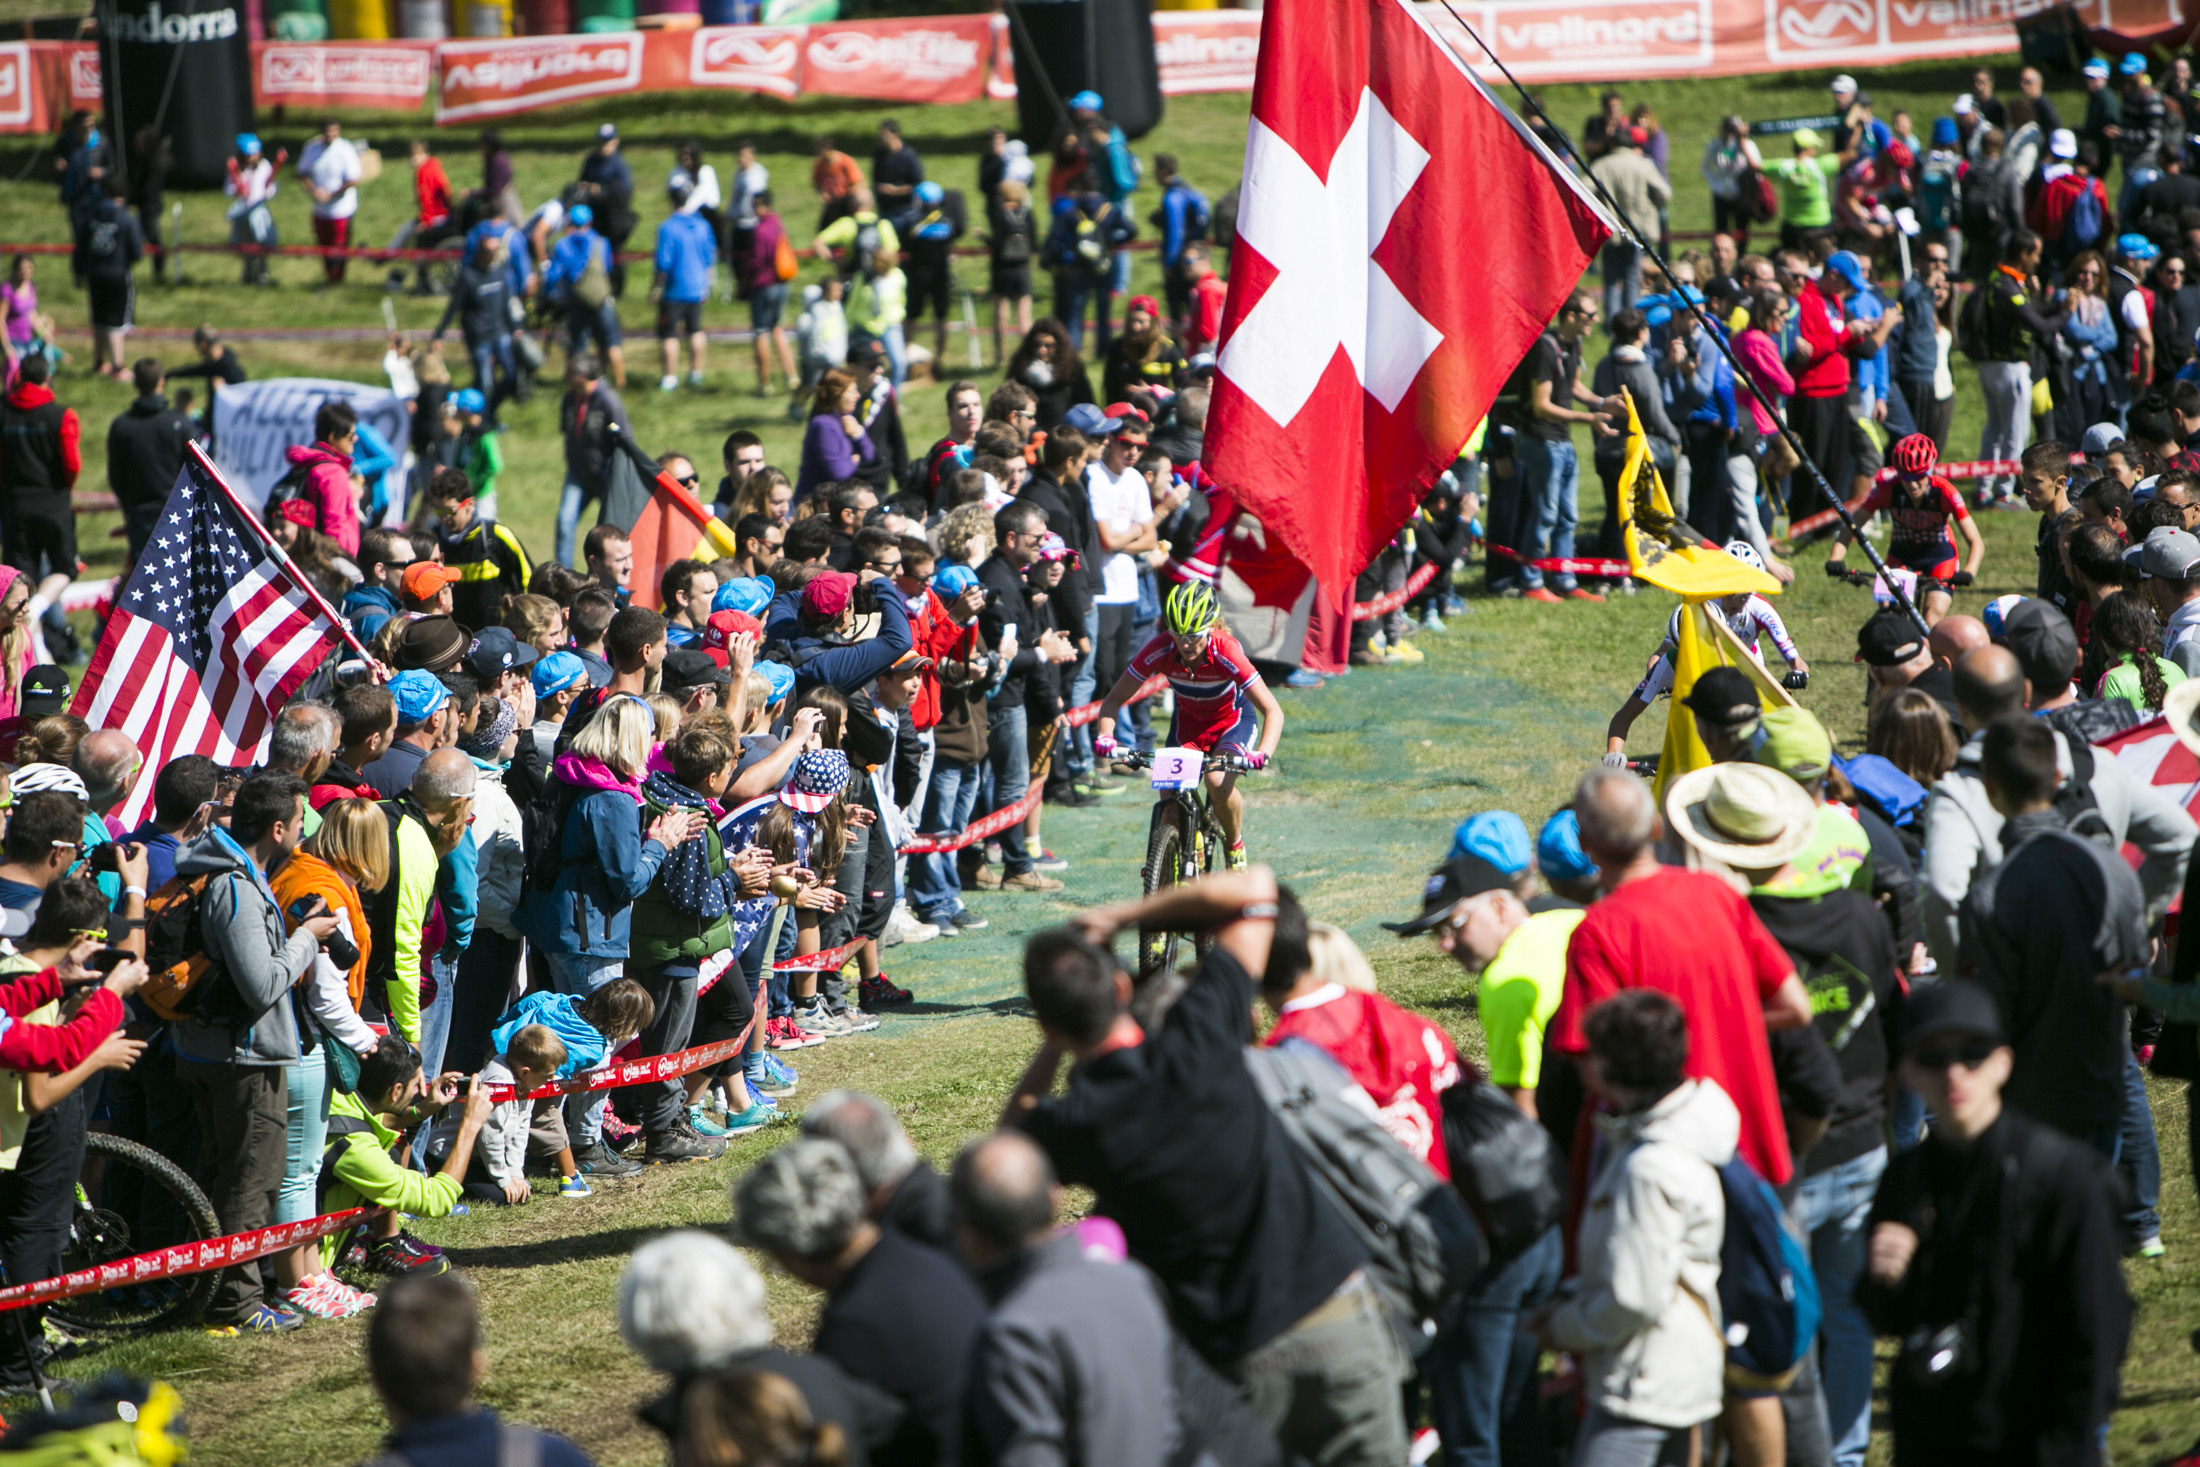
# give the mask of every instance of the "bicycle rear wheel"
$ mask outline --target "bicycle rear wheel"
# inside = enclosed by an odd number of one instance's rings
[[[73,1272],[153,1250],[221,1236],[215,1212],[202,1192],[181,1169],[152,1149],[110,1133],[88,1134],[86,1164],[62,1264],[63,1272]],[[48,1307],[49,1316],[72,1330],[103,1332],[146,1332],[182,1323],[197,1315],[215,1288],[218,1270],[148,1281],[59,1301]]]
[[[1158,802],[1154,805],[1146,860],[1142,873],[1143,892],[1148,895],[1185,880],[1184,824],[1178,805],[1173,801]],[[1181,933],[1141,927],[1138,934],[1136,979],[1142,980],[1173,969],[1182,940]]]

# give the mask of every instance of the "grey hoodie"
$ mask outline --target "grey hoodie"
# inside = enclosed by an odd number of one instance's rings
[[[320,948],[312,934],[302,929],[285,937],[285,921],[266,879],[252,859],[226,831],[217,826],[178,851],[175,866],[177,877],[211,876],[200,911],[207,950],[251,1008],[265,1008],[257,1022],[241,1032],[188,1019],[177,1021],[171,1030],[179,1055],[199,1062],[259,1066],[288,1065],[301,1059],[300,1041],[287,991],[304,975]]]

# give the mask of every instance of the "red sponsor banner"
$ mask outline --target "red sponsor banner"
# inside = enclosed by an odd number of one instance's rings
[[[984,95],[994,39],[990,17],[978,15],[811,25],[803,49],[802,89],[810,93],[917,102],[967,102]]]
[[[637,91],[643,86],[645,35],[634,32],[609,35],[562,35],[499,40],[443,42],[437,48],[439,87],[436,121],[441,124],[512,114],[574,101]]]
[[[68,48],[63,64],[71,109],[99,110],[103,105],[104,99],[100,54],[97,45],[89,43],[65,43]]]
[[[1459,6],[1459,13],[1523,80],[1560,81],[1666,74],[1696,75],[1718,69],[1716,17],[1737,0],[1509,0],[1505,3]],[[1494,77],[1486,56],[1442,3],[1422,3],[1419,10],[1460,57]]]
[[[0,127],[21,132],[44,127],[44,88],[36,69],[29,42],[0,43]]]
[[[802,45],[807,27],[799,26],[703,27],[688,33],[687,85],[757,92],[790,99],[798,95]]]
[[[1254,11],[1158,11],[1153,17],[1160,88],[1165,95],[1251,90],[1259,45],[1261,14]]]
[[[261,107],[315,103],[330,107],[414,111],[428,101],[435,69],[436,45],[432,42],[389,41],[322,43],[264,43],[253,46],[255,104]]]

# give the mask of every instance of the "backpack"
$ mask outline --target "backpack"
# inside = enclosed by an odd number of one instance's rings
[[[914,238],[931,241],[944,241],[953,238],[954,228],[943,208],[934,208],[922,217],[914,226],[912,231]]]
[[[216,872],[187,877],[176,876],[153,893],[146,903],[146,961],[151,975],[138,992],[138,999],[165,1021],[187,1020],[240,1031],[251,1027],[268,1009],[251,1012],[244,997],[206,948],[201,914],[207,889]]]
[[[528,890],[544,893],[552,892],[564,870],[571,864],[581,864],[580,860],[568,862],[562,853],[562,831],[580,792],[559,778],[548,778],[542,791],[522,809],[521,842],[524,881]]]
[[[589,310],[599,309],[611,296],[611,286],[607,267],[604,262],[609,250],[608,242],[601,255],[591,245],[583,270],[571,287],[571,297],[574,302]]]
[[[1771,178],[1760,169],[1751,166],[1743,171],[1738,181],[1738,202],[1745,217],[1752,222],[1760,223],[1769,222],[1777,217],[1779,204],[1777,189]]]
[[[1807,1248],[1794,1232],[1775,1192],[1745,1161],[1738,1157],[1716,1168],[1725,1202],[1726,1218],[1718,1291],[1728,1350],[1728,1385],[1761,1390],[1784,1390],[1814,1338],[1821,1315],[1820,1299]]]
[[[2119,849],[2114,832],[2099,806],[2091,787],[2095,771],[2095,757],[2093,747],[2079,738],[2066,736],[2064,740],[2072,758],[2072,772],[2056,792],[2052,802],[2070,834],[2093,842],[2113,851]]]
[[[1457,1194],[1383,1128],[1364,1094],[1326,1053],[1302,1041],[1287,1041],[1278,1047],[1246,1049],[1244,1059],[1257,1091],[1282,1126],[1316,1186],[1329,1199],[1369,1252],[1371,1277],[1402,1318],[1415,1326],[1425,1320],[1443,1322],[1487,1261],[1488,1253],[1480,1232]]]
[[[998,225],[1001,232],[995,243],[995,258],[1001,264],[1020,264],[1029,262],[1033,253],[1032,216],[1028,206],[1021,206],[1013,210],[1004,208],[999,211]]]
[[[1918,174],[1917,194],[1920,225],[1927,230],[1945,230],[1958,219],[1959,191],[1955,160],[1938,154],[1928,154]]]
[[[1522,1112],[1503,1091],[1485,1079],[1463,1080],[1441,1092],[1441,1127],[1453,1185],[1481,1229],[1493,1261],[1504,1261],[1523,1252],[1563,1218],[1565,1205],[1560,1158],[1547,1130]]]
[[[1961,211],[1961,231],[1978,242],[1977,247],[1998,251],[2010,224],[2008,192],[2004,165],[1999,160],[1978,169],[1963,192]]]
[[[878,221],[874,218],[870,223],[858,223],[852,244],[853,261],[855,272],[867,277],[874,273],[876,256],[883,244]]]
[[[799,272],[799,264],[790,240],[783,228],[775,244],[773,262],[774,273],[778,281],[785,283],[793,280]]]
[[[1989,321],[1988,297],[1991,282],[1974,285],[1957,313],[1954,332],[1954,347],[1974,364],[1988,359],[1990,351],[1988,331]]]
[[[2073,200],[2065,217],[2061,243],[2066,250],[2074,252],[2094,247],[2101,239],[2105,226],[2105,214],[2100,187],[2093,179],[2082,179],[2083,186]]]
[[[1929,797],[1929,790],[1882,756],[1867,754],[1845,759],[1836,754],[1832,763],[1848,780],[1859,796],[1891,824],[1898,827],[1909,825],[1923,809]]]

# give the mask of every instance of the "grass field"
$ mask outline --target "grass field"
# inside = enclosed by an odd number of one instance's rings
[[[1599,606],[1542,608],[1479,598],[1414,668],[1361,670],[1317,692],[1287,695],[1290,724],[1278,772],[1252,781],[1250,838],[1320,916],[1345,926],[1365,946],[1387,991],[1440,1020],[1470,1055],[1483,1049],[1470,984],[1426,946],[1398,942],[1375,924],[1416,906],[1421,876],[1467,813],[1509,807],[1534,823],[1563,800],[1661,633],[1671,599],[1653,592]],[[646,1236],[672,1226],[722,1227],[732,1177],[787,1134],[783,1128],[741,1141],[718,1164],[652,1171],[581,1202],[542,1201],[512,1213],[422,1225],[482,1286],[492,1366],[484,1397],[498,1408],[572,1435],[606,1463],[634,1467],[663,1460],[657,1442],[630,1414],[656,1387],[614,1335],[611,1300],[621,1260]],[[1016,970],[1021,937],[1083,905],[1133,894],[1145,835],[1145,801],[1136,792],[1089,810],[1050,812],[1047,843],[1073,861],[1058,897],[973,897],[994,926],[980,935],[894,951],[888,970],[920,997],[873,1035],[798,1054],[803,1099],[833,1085],[863,1086],[888,1097],[935,1162],[991,1123],[1033,1041]],[[201,1460],[251,1467],[365,1459],[385,1426],[359,1369],[360,1325],[318,1324],[286,1339],[217,1341],[190,1333],[112,1345],[68,1366],[71,1375],[121,1367],[172,1379],[186,1396]],[[538,115],[506,129],[530,203],[565,180],[599,120],[616,119],[633,150],[646,222],[677,140],[700,135],[723,171],[735,137],[757,141],[801,239],[813,221],[805,183],[809,139],[828,130],[860,154],[882,108],[669,97]],[[2175,1087],[2165,1087],[2161,1107],[2166,1259],[2130,1270],[2142,1307],[2111,1440],[2116,1463],[2150,1463],[2200,1434],[2200,1366],[2184,1341],[2200,1310],[2200,1239]],[[312,295],[309,262],[280,264],[282,291],[239,292],[229,262],[197,255],[189,286],[141,291],[141,322],[170,334],[207,320],[231,331],[380,326],[380,278],[358,269],[347,289]],[[645,446],[686,450],[713,475],[717,443],[731,427],[755,427],[778,463],[792,463],[798,439],[779,401],[750,396],[745,365],[719,347],[710,390],[659,396],[646,358],[648,309],[631,290],[625,312],[636,350],[629,402]],[[1693,162],[1721,113],[1779,117],[1821,110],[1823,76],[1633,86],[1672,129],[1676,231],[1709,225]],[[1849,662],[1864,594],[1817,576],[1813,554],[1781,609],[1818,675],[1802,699],[1851,745],[1861,737],[1863,677]],[[553,389],[511,415],[503,512],[533,550],[547,552],[559,470]],[[1238,174],[1246,98],[1179,98],[1142,151],[1174,150],[1194,183],[1217,194]],[[969,190],[985,127],[1013,121],[1007,106],[898,109],[934,175]],[[378,341],[253,340],[240,347],[254,374],[377,377]],[[0,215],[11,241],[66,238],[40,157],[0,150]],[[383,242],[411,207],[402,161],[407,124],[359,118],[350,131],[379,145],[394,168],[365,192],[360,235]],[[1990,519],[1984,577],[1958,606],[2031,587],[2031,520],[2006,514]],[[1968,83],[1969,67],[1913,67],[1868,78],[1885,116],[1905,106],[1924,124]],[[86,485],[103,482],[105,425],[127,393],[83,377],[80,363],[59,385],[86,420]],[[802,1286],[774,1277],[771,1304],[783,1340],[806,1340],[815,1305]],[[59,261],[44,261],[40,284],[81,352],[83,309]],[[903,406],[912,441],[928,442],[941,418],[939,387],[913,383]],[[1541,94],[1560,124],[1575,129],[1594,104],[1594,89],[1574,86]],[[222,237],[218,199],[184,195],[186,240]],[[1982,413],[1962,372],[1955,445],[1975,444]],[[466,133],[438,142],[460,187],[474,181]],[[285,192],[284,238],[309,239],[296,190]],[[268,119],[263,134],[295,147],[309,119]],[[398,299],[405,326],[430,326],[438,304]],[[1635,748],[1657,748],[1663,707],[1637,725]],[[746,325],[738,306],[712,306],[713,329]],[[179,361],[188,345],[166,333],[146,347]],[[111,566],[110,519],[86,527]]]

